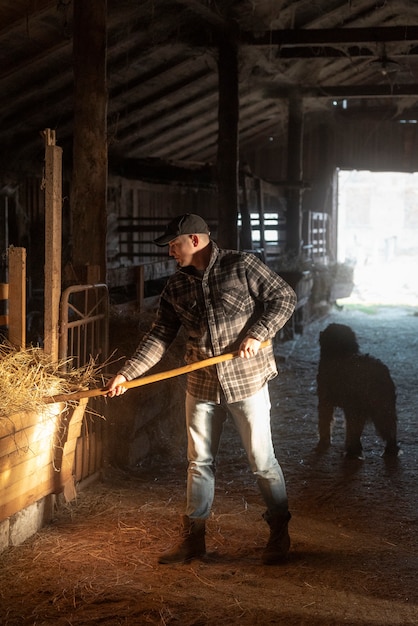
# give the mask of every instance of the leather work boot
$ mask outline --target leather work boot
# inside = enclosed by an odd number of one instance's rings
[[[271,513],[267,511],[263,516],[270,528],[270,534],[269,539],[262,556],[262,562],[266,565],[272,565],[285,562],[287,558],[290,545],[290,539],[288,531],[288,523],[291,518],[291,514],[289,512],[285,514],[277,513]]]
[[[173,548],[168,550],[161,555],[157,561],[161,564],[169,564],[186,562],[194,558],[201,557],[206,553],[205,536],[205,519],[194,519],[184,515],[182,518],[182,526],[180,534],[181,539],[178,545]]]

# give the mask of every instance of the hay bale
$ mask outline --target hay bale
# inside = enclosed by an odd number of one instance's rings
[[[100,368],[95,367],[94,359],[81,368],[73,369],[69,368],[69,361],[62,362],[56,362],[40,348],[32,347],[25,349],[18,349],[8,344],[2,344],[0,348],[0,379],[2,383],[2,391],[0,399],[0,420],[8,419],[16,413],[29,412],[41,412],[45,407],[45,398],[52,395],[69,394],[90,386],[96,386]]]

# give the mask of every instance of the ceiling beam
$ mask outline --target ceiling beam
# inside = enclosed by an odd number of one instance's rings
[[[251,32],[242,33],[242,42],[247,45],[258,46],[323,46],[327,44],[341,44],[352,45],[356,44],[394,42],[398,43],[413,42],[418,42],[418,26],[391,26],[389,27],[349,28],[315,29],[297,29],[273,30],[258,34]]]
[[[304,87],[290,87],[270,86],[266,91],[268,97],[287,98],[295,91],[302,97],[307,98],[369,98],[418,97],[418,84],[382,84],[380,85],[320,86]]]
[[[351,45],[344,48],[338,47],[333,47],[328,45],[319,47],[309,46],[279,47],[275,58],[284,60],[287,59],[323,59],[346,58],[354,59],[369,58],[376,58],[376,50],[368,47]],[[418,46],[414,46],[404,51],[399,50],[395,51],[391,50],[390,55],[390,59],[399,58],[404,58],[418,55]]]

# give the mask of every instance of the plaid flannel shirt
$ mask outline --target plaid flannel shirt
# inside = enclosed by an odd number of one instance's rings
[[[150,330],[141,341],[135,352],[119,371],[129,381],[143,374],[160,360],[183,326],[186,333],[186,363],[192,363],[225,353],[236,351],[244,338],[250,336],[262,342],[273,338],[291,316],[295,308],[296,296],[292,288],[277,274],[251,253],[220,249],[212,240],[212,252],[210,262],[203,275],[197,275],[193,267],[180,268],[169,278],[161,295],[156,318]],[[250,359],[237,358],[192,372],[187,375],[187,391],[199,399],[219,402],[222,391],[227,402],[236,402],[254,394],[269,380],[278,374],[272,346],[270,345]]]

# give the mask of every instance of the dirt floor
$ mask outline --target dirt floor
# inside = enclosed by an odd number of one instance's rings
[[[261,566],[261,554],[269,532],[261,516],[264,510],[235,432],[227,423],[219,459],[215,504],[208,525],[208,557],[183,565],[157,565],[158,554],[175,541],[178,518],[184,505],[185,463],[168,459],[164,467],[156,464],[132,474],[109,468],[103,480],[80,492],[76,502],[63,508],[53,523],[23,545],[11,548],[0,556],[0,622],[2,626],[41,625],[69,626],[96,624],[105,626],[154,624],[192,626],[239,625],[383,626],[418,625],[418,508],[417,383],[418,317],[414,308],[372,308],[336,310],[313,324],[297,339],[276,346],[281,375],[271,385],[274,442],[286,477],[292,516],[290,527],[292,542],[289,562],[281,566]],[[343,454],[344,429],[341,416],[337,417],[333,448],[321,455],[317,454],[315,377],[319,354],[317,333],[332,321],[350,324],[357,333],[361,349],[387,362],[398,389],[399,436],[403,454],[392,461],[380,457],[384,447],[369,426],[364,434],[365,461],[347,461]]]

